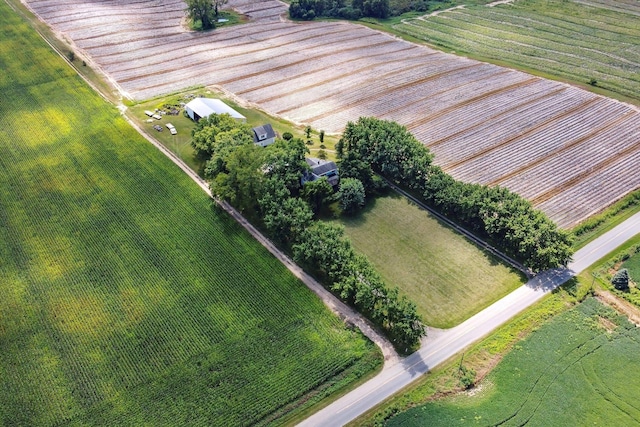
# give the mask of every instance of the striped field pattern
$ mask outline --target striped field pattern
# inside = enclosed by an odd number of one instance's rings
[[[77,47],[91,57],[130,97],[140,100],[198,85],[215,85],[273,114],[332,133],[340,132],[347,122],[364,115],[393,120],[405,125],[436,155],[436,162],[455,177],[468,182],[505,186],[531,200],[560,226],[568,229],[640,186],[640,175],[634,170],[640,159],[640,114],[636,108],[562,83],[541,79],[524,73],[439,52],[358,25],[336,22],[291,23],[285,20],[287,6],[276,1],[229,0],[230,5],[254,18],[247,24],[201,33],[188,32],[181,26],[184,4],[180,1],[161,2],[156,0],[90,2],[86,0],[27,0],[28,4],[40,17],[74,41]]]

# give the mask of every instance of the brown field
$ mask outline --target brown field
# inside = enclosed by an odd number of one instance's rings
[[[181,24],[184,5],[180,0],[154,1],[25,0],[35,13],[75,43],[76,48],[97,63],[131,99],[142,100],[197,85],[217,85],[270,113],[332,133],[340,132],[348,121],[367,115],[396,121],[408,127],[436,155],[436,162],[453,176],[464,181],[505,186],[531,200],[561,227],[569,228],[640,186],[640,176],[634,168],[640,161],[640,113],[633,107],[562,83],[436,51],[358,25],[336,22],[291,23],[283,19],[287,6],[276,1],[229,0],[229,5],[253,19],[250,23],[203,33],[187,32]]]

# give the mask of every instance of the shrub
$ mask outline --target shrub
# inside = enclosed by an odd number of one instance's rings
[[[614,276],[611,281],[612,285],[618,290],[629,290],[629,276],[628,271],[625,267],[617,272]]]

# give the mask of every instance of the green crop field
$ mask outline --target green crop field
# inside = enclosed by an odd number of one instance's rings
[[[389,420],[388,426],[438,426],[471,425],[488,426],[493,425],[516,426],[580,426],[593,425],[626,426],[640,424],[640,371],[634,368],[640,363],[640,330],[613,311],[592,298],[547,323],[514,348],[480,384],[476,391],[441,399],[413,408]]]
[[[633,255],[621,265],[621,268],[627,268],[632,281],[636,283],[636,285],[640,285],[640,252],[637,252]]]
[[[396,286],[416,304],[419,312],[428,325],[436,327],[452,327],[489,305],[523,284],[523,277],[491,257],[464,238],[401,196],[393,195],[379,198],[370,202],[362,213],[352,218],[341,218],[340,222],[345,226],[345,232],[352,242],[356,250],[366,255],[387,283]]]
[[[638,100],[640,91],[640,28],[638,24],[639,2],[616,0],[569,1],[565,0],[517,0],[512,3],[493,7],[471,6],[422,19],[411,19],[394,26],[395,29],[434,45],[484,58],[500,61],[584,84],[594,78],[597,86]]]
[[[314,403],[375,369],[382,362],[378,350],[357,332],[350,330],[313,294],[226,214],[220,211],[188,177],[127,125],[116,109],[97,96],[4,2],[0,2],[0,245],[0,425],[48,426],[59,425],[213,425],[257,425],[283,420],[292,411]]]

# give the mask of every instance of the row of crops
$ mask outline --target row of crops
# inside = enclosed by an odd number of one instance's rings
[[[434,16],[406,21],[395,27],[399,30],[435,45],[525,66],[554,75],[565,77],[585,83],[594,78],[598,85],[622,94],[637,98],[640,87],[640,35],[637,28],[637,11],[607,7],[607,3],[614,6],[624,3],[612,1],[602,3],[553,0],[519,0],[511,4],[494,7],[472,7],[454,10]]]
[[[50,0],[35,0],[28,3],[46,19],[65,21],[59,26],[84,49],[133,97],[141,99],[179,90],[197,84],[214,84],[276,115],[332,133],[341,132],[348,121],[355,121],[362,116],[373,116],[402,123],[435,154],[435,162],[459,180],[505,186],[528,197],[562,227],[569,228],[640,186],[640,177],[629,170],[638,155],[637,134],[640,129],[640,116],[635,108],[556,82],[543,80],[524,73],[439,52],[360,26],[335,22],[296,23],[265,20],[203,34],[186,33],[172,17],[159,28],[138,21],[136,14],[147,1],[130,5],[117,1],[91,5],[93,15],[88,18],[83,0],[67,0],[54,9]],[[510,6],[458,9],[432,17],[403,21],[397,28],[439,45],[437,38],[456,37],[463,45],[455,49],[475,51],[492,40],[503,59],[509,55],[526,55],[531,62],[556,64],[575,70],[584,63],[635,92],[640,54],[635,24],[616,15],[624,12],[587,13],[570,2],[547,1],[542,9],[539,0],[522,0]],[[247,6],[246,1],[237,0],[241,7],[269,8],[268,2]],[[103,13],[114,18],[107,24],[99,19]],[[531,44],[533,51],[523,54],[520,49]],[[549,45],[533,46],[534,38]],[[582,21],[589,15],[591,28]],[[524,33],[505,32],[507,27]],[[608,81],[594,75],[603,85]]]
[[[0,84],[0,234],[0,425],[17,425],[253,425],[287,413],[293,407],[314,402],[380,364],[377,350],[356,332],[350,330],[255,240],[216,206],[182,172],[131,129],[114,108],[104,103],[5,3],[0,3],[0,63],[3,69]]]

